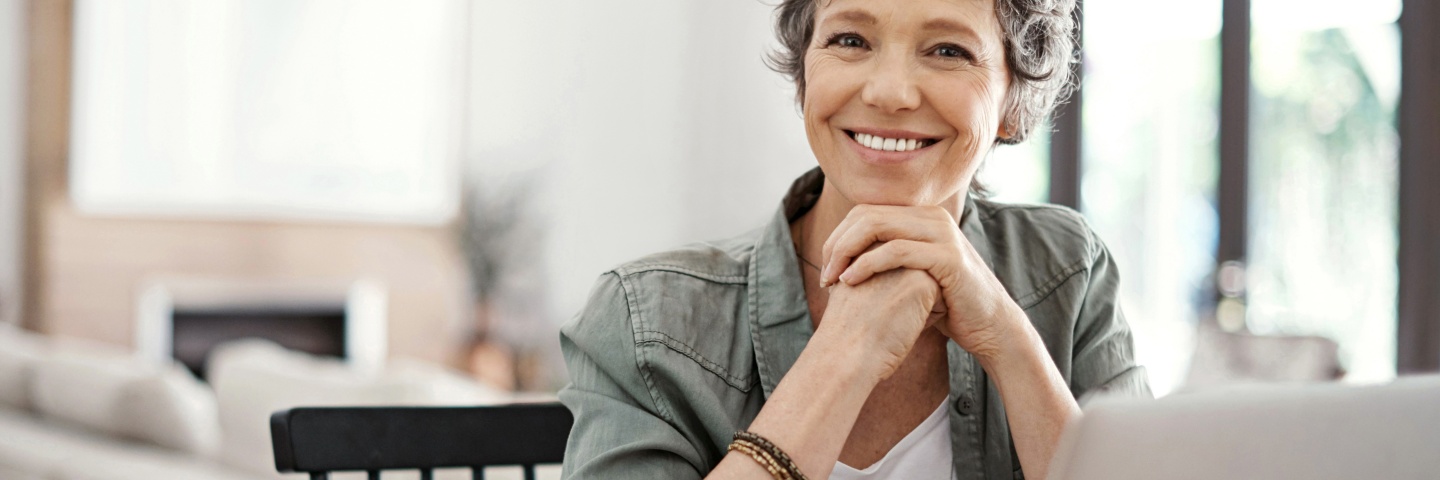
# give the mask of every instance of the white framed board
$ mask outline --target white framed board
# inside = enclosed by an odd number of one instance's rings
[[[89,215],[160,216],[212,219],[321,220],[430,224],[447,222],[457,211],[465,65],[466,3],[456,0],[399,1],[395,0],[126,0],[78,0],[75,5],[75,47],[69,191],[77,210]]]

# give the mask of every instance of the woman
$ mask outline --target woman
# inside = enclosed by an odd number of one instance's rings
[[[1000,205],[966,195],[980,164],[995,144],[1021,142],[1048,112],[1069,81],[1072,0],[783,0],[776,25],[783,48],[774,63],[797,83],[807,135],[820,167],[797,180],[769,225],[739,238],[652,255],[620,266],[600,277],[585,309],[561,331],[572,383],[559,395],[576,416],[564,464],[566,478],[1022,478],[1044,478],[1063,426],[1081,416],[1076,397],[1101,390],[1149,395],[1143,370],[1133,364],[1131,336],[1116,302],[1117,273],[1105,248],[1077,213],[1060,207]]]

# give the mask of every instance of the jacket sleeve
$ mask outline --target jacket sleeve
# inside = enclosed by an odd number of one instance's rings
[[[638,357],[628,298],[620,277],[612,271],[597,281],[583,310],[562,328],[560,336],[562,351],[569,373],[570,383],[559,392],[559,399],[571,410],[575,421],[567,443],[562,479],[701,479],[702,458],[693,445],[661,414]]]
[[[1137,365],[1134,356],[1134,343],[1131,331],[1119,304],[1119,273],[1109,251],[1093,231],[1089,231],[1092,257],[1088,270],[1088,279],[1075,327],[1071,391],[1082,405],[1099,395],[1115,395],[1153,397],[1148,384],[1148,378],[1144,367]]]

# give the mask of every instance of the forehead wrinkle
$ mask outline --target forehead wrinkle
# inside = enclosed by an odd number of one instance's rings
[[[821,19],[822,22],[826,20],[834,20],[867,25],[875,25],[879,23],[878,19],[869,13],[859,9],[849,9],[825,15]]]
[[[974,6],[994,6],[985,0],[950,0],[946,2],[954,6],[966,6],[958,14],[967,21],[958,21],[954,19],[941,17],[929,19],[923,23],[920,29],[927,32],[954,33],[968,36],[978,40],[984,36],[969,24],[971,20],[978,21],[983,24],[996,22],[986,22],[983,18],[991,9],[982,7],[980,11],[975,11]],[[881,24],[879,19],[862,6],[849,8],[833,12],[825,12],[823,7],[818,13],[817,24],[824,23],[828,21],[840,21],[855,24],[874,26]],[[835,2],[822,2],[822,7]]]

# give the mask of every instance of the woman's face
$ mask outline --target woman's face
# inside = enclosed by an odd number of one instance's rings
[[[1008,82],[1001,32],[992,0],[818,0],[814,37],[805,56],[806,91],[802,102],[808,139],[829,183],[852,204],[913,205],[938,205],[959,199],[997,136],[1001,136],[1000,113]]]

